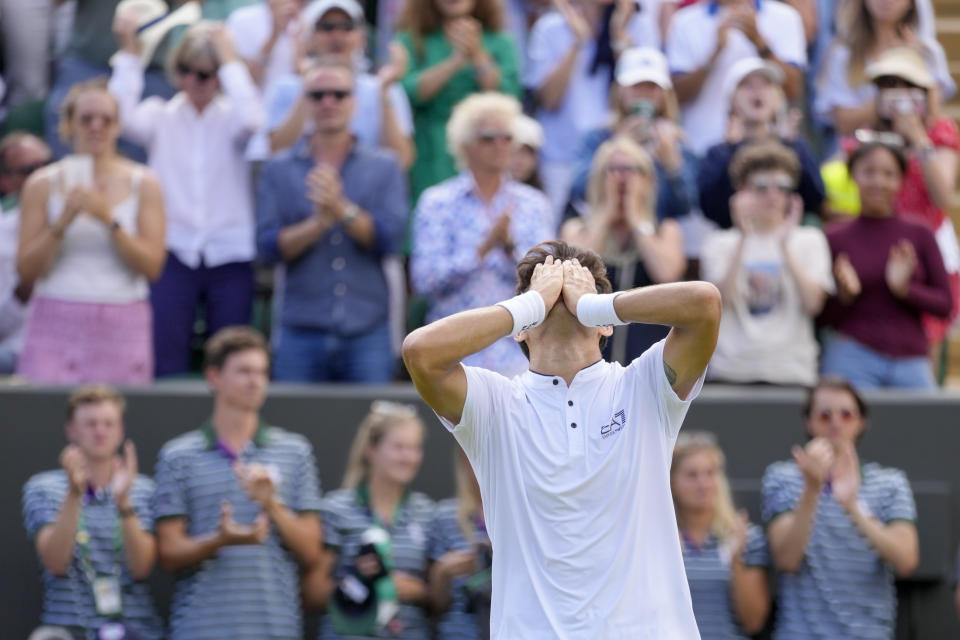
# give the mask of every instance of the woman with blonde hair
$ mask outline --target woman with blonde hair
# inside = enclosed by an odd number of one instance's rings
[[[456,497],[439,503],[430,530],[428,552],[431,563],[428,584],[432,608],[439,617],[437,624],[437,637],[447,640],[477,640],[489,638],[492,551],[485,524],[482,501],[478,483],[465,453],[458,445],[455,450]]]
[[[770,610],[770,594],[766,570],[769,554],[763,532],[758,526],[749,523],[745,512],[736,513],[725,471],[725,457],[712,433],[692,431],[680,433],[674,449],[670,478],[685,567],[693,604],[694,614],[703,640],[724,639],[745,639],[763,628]]]
[[[325,496],[322,513],[325,551],[320,559],[303,577],[303,596],[306,606],[327,609],[319,630],[320,640],[345,640],[353,638],[386,637],[408,640],[425,640],[431,636],[425,608],[427,604],[427,536],[433,511],[433,502],[422,493],[408,489],[421,466],[424,426],[414,406],[376,400],[358,428],[349,455],[341,488]]]
[[[497,0],[409,0],[399,21],[397,40],[407,51],[409,59],[407,72],[401,82],[409,98],[414,116],[414,137],[417,161],[411,169],[411,193],[414,203],[423,190],[455,175],[458,171],[448,148],[445,128],[455,105],[472,92],[497,91],[515,96],[520,92],[516,51],[509,35],[503,31],[502,7]]]
[[[158,278],[164,262],[164,208],[159,182],[148,168],[117,155],[116,145],[120,126],[118,104],[108,91],[102,78],[74,85],[61,105],[60,136],[73,147],[74,154],[33,173],[23,188],[17,267],[22,284],[35,284],[33,302],[28,318],[17,372],[35,382],[62,384],[105,382],[116,384],[145,384],[153,379],[152,331],[148,281]]]
[[[687,268],[681,226],[673,219],[658,220],[655,211],[658,186],[654,164],[649,154],[631,138],[619,135],[601,145],[594,157],[589,176],[586,205],[581,215],[567,220],[561,228],[560,238],[568,243],[595,251],[603,258],[614,290],[626,290],[634,287],[679,281]],[[626,365],[650,346],[667,335],[668,327],[658,325],[633,324],[614,328],[613,338],[609,343],[609,357]]]
[[[922,55],[929,71],[935,77],[939,98],[948,99],[956,92],[956,85],[950,74],[943,48],[935,39],[925,37],[920,29],[916,0],[846,0],[838,18],[839,24],[838,34],[829,50],[819,74],[813,107],[814,115],[825,123],[830,123],[837,134],[850,135],[859,127],[869,126],[877,117],[876,95],[877,89],[867,76],[866,68],[888,49],[905,46],[915,49]]]

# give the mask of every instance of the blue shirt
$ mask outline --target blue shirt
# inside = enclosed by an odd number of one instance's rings
[[[870,545],[826,488],[819,500],[814,522],[801,567],[796,573],[778,575],[778,606],[774,640],[837,640],[889,640],[894,637],[897,604],[893,573]],[[906,475],[900,470],[869,463],[861,466],[861,486],[858,499],[862,507],[884,524],[897,520],[915,521],[916,511],[913,495]],[[792,510],[804,489],[804,476],[794,461],[776,462],[767,468],[762,483],[764,522],[768,525],[779,514]]]
[[[234,640],[302,639],[298,560],[284,544],[273,524],[269,536],[262,544],[227,546],[196,565],[178,572],[171,607],[169,637],[173,640],[205,640],[213,638],[230,638]],[[263,509],[249,497],[237,479],[232,467],[234,459],[219,447],[209,422],[201,429],[189,432],[167,443],[159,453],[156,470],[157,489],[154,502],[156,519],[172,517],[186,519],[186,534],[193,537],[208,535],[218,530],[222,500],[233,506],[235,522],[250,524]],[[267,468],[274,482],[279,499],[294,512],[319,512],[321,506],[318,479],[311,445],[304,436],[261,424],[254,439],[235,459],[247,464],[258,463]]]
[[[357,244],[339,223],[334,225],[311,247],[287,263],[280,310],[280,321],[283,326],[315,329],[347,336],[356,336],[367,332],[386,320],[388,311],[388,291],[380,260],[399,248],[405,231],[408,211],[408,192],[405,178],[392,154],[357,144],[348,155],[340,171],[344,198],[372,216],[375,224],[375,245],[368,249]],[[269,265],[281,261],[277,240],[281,229],[303,221],[312,215],[314,205],[306,197],[306,177],[315,166],[309,150],[308,139],[304,136],[289,153],[267,162],[262,169],[257,191],[257,247],[260,258]]]
[[[479,529],[473,521],[475,542],[468,542],[457,518],[458,501],[454,499],[438,502],[435,515],[429,531],[428,554],[431,562],[435,562],[449,551],[474,551],[476,542],[489,542],[486,532]],[[466,590],[468,576],[457,576],[451,581],[452,599],[449,607],[437,621],[437,637],[446,640],[479,640],[480,625],[474,613],[469,612],[469,603]]]
[[[41,619],[42,624],[83,628],[88,638],[96,638],[95,631],[109,621],[97,615],[91,585],[82,568],[79,544],[75,544],[73,556],[65,576],[55,576],[47,571],[42,572],[44,598]],[[84,498],[82,512],[90,538],[89,547],[90,564],[97,574],[113,575],[117,567],[117,555],[115,547],[116,528],[120,521],[114,499],[109,489]],[[33,542],[39,530],[55,521],[69,488],[65,470],[54,470],[33,475],[23,487],[23,515],[28,535]],[[121,558],[122,621],[146,640],[162,638],[162,623],[154,608],[147,581],[134,581]],[[153,532],[153,515],[150,504],[154,491],[154,482],[144,476],[137,476],[130,491],[130,501],[142,528],[147,531]]]
[[[552,211],[544,193],[507,178],[488,206],[477,194],[472,174],[463,173],[425,191],[419,200],[413,226],[410,277],[413,290],[428,301],[429,308],[426,318],[428,322],[468,309],[491,305],[514,295],[516,284],[516,264],[532,246],[555,237]],[[464,359],[464,364],[491,369],[509,376],[521,373],[528,368],[527,361],[512,336],[507,336],[485,349]],[[506,212],[510,212],[510,235],[515,246],[511,256],[499,246],[489,251],[482,260],[478,260],[478,250],[499,218]]]
[[[731,555],[729,549],[711,533],[699,549],[686,541],[683,547],[684,564],[690,590],[694,613],[702,640],[746,640],[748,636],[741,628],[735,616],[731,593]],[[769,553],[763,531],[757,525],[750,525],[747,531],[747,539],[743,554],[743,562],[746,567],[764,568],[769,565]]]

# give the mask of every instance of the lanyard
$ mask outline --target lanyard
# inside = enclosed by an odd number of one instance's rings
[[[402,509],[407,497],[406,492],[401,498],[395,507],[389,526],[382,521],[380,517],[372,510],[371,503],[369,496],[369,488],[367,484],[361,484],[357,489],[358,497],[360,502],[363,507],[368,518],[377,526],[392,534],[393,529],[396,525]]]
[[[83,507],[81,509],[78,517],[76,539],[81,569],[91,586],[96,579],[97,574],[92,564],[90,550],[90,534],[87,527]],[[114,517],[114,533],[113,538],[114,556],[113,575],[119,579],[122,572],[121,554],[122,550],[122,531],[120,517]]]

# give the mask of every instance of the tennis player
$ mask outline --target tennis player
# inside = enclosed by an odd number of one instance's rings
[[[404,342],[403,356],[418,391],[460,443],[469,458],[480,484],[486,524],[493,548],[493,585],[490,628],[492,640],[586,639],[623,640],[699,640],[686,580],[669,482],[671,451],[689,404],[698,393],[717,338],[721,304],[719,291],[710,283],[692,282],[645,287],[614,293],[598,255],[553,240],[533,247],[517,266],[518,296],[492,306],[465,311],[439,320],[412,332]],[[614,326],[631,322],[671,325],[670,334],[626,367],[603,360],[601,351]],[[530,360],[530,370],[512,379],[484,369],[460,365],[461,359],[512,333]]]

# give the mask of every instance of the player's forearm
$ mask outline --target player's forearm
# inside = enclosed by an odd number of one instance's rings
[[[500,306],[490,306],[457,313],[420,328],[408,335],[403,344],[403,358],[411,375],[447,372],[455,367],[464,358],[489,346],[511,332],[513,325],[513,318],[507,310]]]
[[[742,559],[736,557],[731,566],[731,593],[736,616],[741,626],[746,632],[751,634],[760,632],[765,624],[770,608],[769,588],[765,569],[757,567],[749,567],[743,564]]]
[[[124,553],[126,564],[131,576],[137,580],[147,579],[152,571],[156,560],[156,542],[152,534],[143,530],[136,515],[129,515],[122,518],[122,536]]]
[[[906,577],[914,571],[918,562],[918,546],[915,530],[911,531],[906,522],[898,529],[892,527],[863,512],[856,502],[847,511],[850,518],[859,531],[882,560],[892,567],[897,576]]]
[[[224,543],[218,532],[202,536],[194,537],[184,535],[166,537],[161,534],[158,538],[158,556],[161,567],[165,570],[171,572],[191,567],[200,563],[214,556]]]
[[[614,308],[618,317],[624,321],[666,325],[684,330],[700,330],[704,328],[715,328],[719,324],[720,312],[720,293],[712,283],[699,281],[674,283],[635,288],[621,293],[615,297]]]

